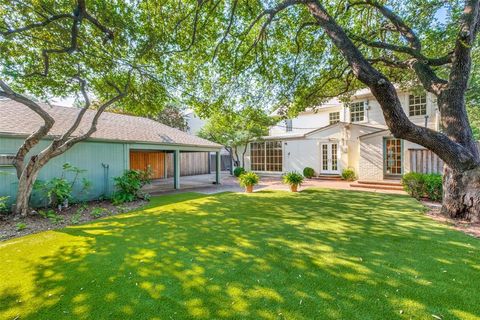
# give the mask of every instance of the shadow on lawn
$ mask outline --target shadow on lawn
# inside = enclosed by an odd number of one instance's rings
[[[336,190],[308,190],[298,194],[265,191],[249,195],[228,193],[210,196],[191,194],[168,196],[154,199],[151,207],[139,212],[101,220],[87,225],[64,229],[60,232],[84,239],[82,246],[65,245],[31,268],[35,268],[35,295],[46,300],[33,314],[22,315],[22,319],[84,318],[97,319],[184,319],[193,318],[216,319],[232,318],[241,319],[374,319],[431,318],[432,313],[445,319],[468,317],[480,314],[476,289],[480,287],[478,272],[480,246],[476,240],[438,225],[419,214],[419,205],[408,197]],[[18,296],[11,291],[10,295],[2,295],[1,308],[8,308]]]

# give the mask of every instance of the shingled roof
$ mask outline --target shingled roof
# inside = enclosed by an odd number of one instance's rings
[[[219,148],[222,146],[215,143],[170,127],[146,118],[105,112],[100,116],[96,131],[91,137],[91,139],[109,140],[114,141],[177,145],[181,145],[205,147]],[[35,131],[43,122],[41,118],[27,107],[12,100],[0,100],[0,135],[28,135]],[[69,128],[76,118],[80,109],[72,107],[51,106],[46,104],[41,104],[44,109],[55,119],[55,123],[49,134],[51,136],[58,136],[62,134]],[[75,134],[80,134],[87,131],[95,112],[94,110],[88,110],[84,116],[82,122]]]

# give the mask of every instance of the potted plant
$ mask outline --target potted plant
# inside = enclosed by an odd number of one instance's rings
[[[304,180],[304,176],[299,173],[295,172],[287,172],[283,177],[283,181],[284,183],[289,185],[292,192],[297,192],[298,190],[298,186],[302,184]]]
[[[239,176],[239,182],[242,187],[245,187],[246,192],[249,193],[253,192],[253,186],[259,183],[259,177],[256,173],[252,172],[245,172]]]

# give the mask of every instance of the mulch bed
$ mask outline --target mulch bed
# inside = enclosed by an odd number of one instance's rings
[[[437,221],[450,226],[455,229],[477,238],[480,238],[480,222],[472,222],[465,220],[454,220],[441,214],[441,205],[442,204],[428,201],[422,201],[422,203],[429,209],[426,211],[426,215]]]
[[[72,205],[68,208],[61,211],[55,211],[59,218],[50,219],[44,217],[39,214],[41,209],[25,217],[16,216],[11,214],[0,215],[0,241],[48,230],[59,229],[71,225],[80,224],[107,216],[128,212],[146,205],[148,201],[142,200],[136,201],[115,206],[110,201],[94,201],[83,204],[78,204]],[[43,209],[43,212],[47,212],[50,209]]]

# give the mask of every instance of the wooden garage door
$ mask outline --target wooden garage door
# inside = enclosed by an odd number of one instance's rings
[[[165,152],[143,151],[130,151],[130,169],[135,170],[146,170],[149,165],[153,172],[152,179],[157,179],[164,178],[165,170]]]

